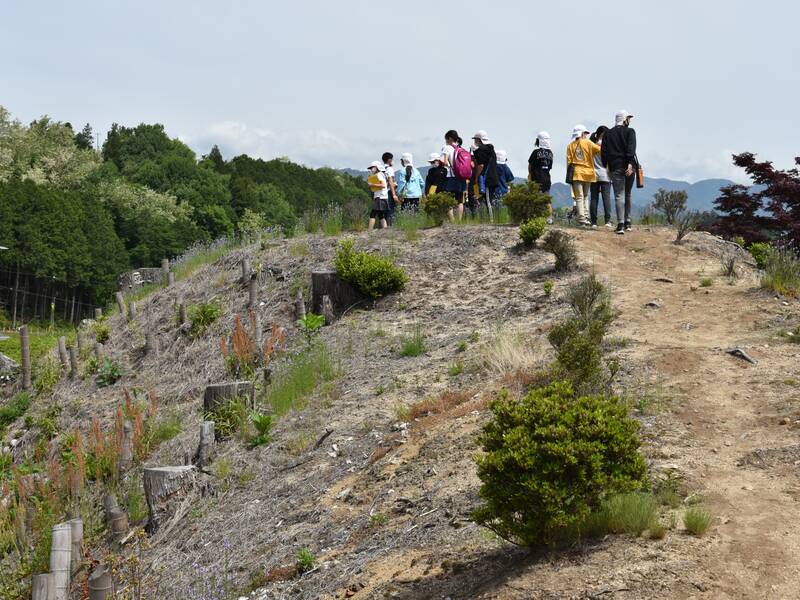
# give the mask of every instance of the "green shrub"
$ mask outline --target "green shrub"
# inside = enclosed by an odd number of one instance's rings
[[[519,231],[519,235],[524,246],[528,248],[532,248],[538,239],[543,235],[546,228],[547,221],[545,217],[537,217],[524,222],[520,226]]]
[[[556,229],[548,231],[544,238],[542,246],[545,250],[554,254],[556,261],[555,266],[555,270],[559,272],[574,270],[578,264],[578,259],[577,250],[571,237],[566,233]]]
[[[273,423],[273,415],[263,413],[251,412],[250,419],[255,429],[255,434],[248,440],[248,444],[251,449],[268,443],[271,439],[270,434]]]
[[[450,212],[457,204],[455,197],[451,194],[446,192],[438,192],[427,196],[422,201],[422,206],[423,210],[433,222],[437,226],[441,226],[448,217]]]
[[[570,383],[561,381],[532,391],[519,401],[500,397],[491,404],[493,419],[485,425],[479,440],[485,453],[477,459],[478,475],[482,482],[479,493],[486,504],[475,511],[472,518],[508,541],[527,546],[558,543],[566,531],[579,529],[606,495],[640,490],[646,483],[646,466],[639,452],[638,423],[628,417],[625,409],[616,398],[601,395],[576,397]]]
[[[316,559],[312,552],[306,548],[300,549],[297,554],[297,567],[299,572],[302,573],[306,572],[310,570],[314,567],[315,561]]]
[[[515,185],[511,189],[502,199],[503,203],[507,208],[512,223],[518,224],[523,223],[535,218],[542,217],[546,217],[550,214],[551,206],[551,196],[540,191],[538,184],[534,183],[529,183],[525,185]]]
[[[397,266],[391,258],[383,256],[378,256],[368,252],[358,252],[354,250],[353,240],[344,240],[339,244],[334,261],[337,274],[343,279],[353,284],[363,293],[373,298],[377,298],[403,289],[408,281],[408,277],[403,269]]]
[[[102,320],[95,322],[93,327],[95,336],[97,342],[104,344],[110,339],[110,329],[108,325]]]
[[[42,356],[35,364],[32,370],[33,387],[37,394],[47,394],[51,392],[58,382],[61,376],[61,368],[59,362],[51,356]]]
[[[24,414],[30,407],[32,400],[31,394],[27,392],[18,392],[4,405],[0,407],[0,437],[7,426],[11,424]]]
[[[707,531],[710,526],[714,516],[706,509],[700,506],[694,506],[687,509],[683,517],[685,528],[694,535],[701,536]]]
[[[202,336],[210,325],[217,321],[222,314],[222,306],[216,301],[211,301],[194,305],[189,308],[188,314],[190,323],[189,334],[192,338],[197,338]]]
[[[325,325],[325,316],[320,314],[310,313],[305,313],[296,323],[304,335],[308,346],[310,347],[313,343],[320,330]]]
[[[404,357],[416,357],[426,352],[425,340],[421,325],[417,323],[411,336],[403,336],[401,339],[400,355]]]
[[[122,367],[115,361],[106,358],[100,366],[99,366],[95,380],[99,387],[104,387],[115,384],[123,375]]]
[[[714,282],[712,277],[704,277],[700,279],[699,286],[704,288],[708,287],[712,287]]]
[[[764,270],[761,282],[762,287],[779,294],[791,297],[800,297],[800,258],[791,247],[771,247],[766,254]]]
[[[754,242],[747,249],[754,259],[759,269],[765,269],[768,255],[770,250],[772,247],[769,243],[763,242]]]
[[[543,290],[546,296],[550,296],[553,290],[554,286],[554,282],[551,280],[546,280],[543,284]]]
[[[215,422],[215,437],[219,440],[228,439],[234,435],[238,435],[243,439],[248,438],[249,420],[250,412],[245,401],[238,398],[234,398],[218,405],[211,411],[205,415],[205,420],[210,420]]]

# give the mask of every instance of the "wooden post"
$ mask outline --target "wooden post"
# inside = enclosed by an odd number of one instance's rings
[[[128,517],[124,510],[118,507],[116,507],[111,509],[110,513],[110,521],[109,526],[113,538],[118,539],[125,535],[129,529],[129,524]]]
[[[102,343],[96,341],[95,346],[95,354],[98,364],[102,364],[104,357],[104,347]]]
[[[94,311],[94,320],[98,320],[102,319],[103,316],[103,312],[102,308],[95,308]]]
[[[311,309],[313,313],[322,314],[323,296],[329,296],[335,314],[340,315],[347,310],[366,301],[366,297],[360,293],[349,283],[341,279],[333,269],[319,269],[311,272],[312,286],[312,294]]]
[[[257,307],[258,299],[258,286],[257,275],[253,273],[249,281],[249,288],[248,286],[249,296],[248,306],[252,311]]]
[[[241,272],[242,270],[241,279],[241,284],[246,285],[250,279],[251,275],[251,268],[249,258],[243,257],[241,261]]]
[[[165,280],[166,280],[170,271],[170,266],[169,261],[167,258],[163,258],[161,262],[161,267],[164,279]]]
[[[111,574],[105,566],[98,565],[88,578],[89,600],[110,600],[112,592],[112,581]]]
[[[79,368],[78,353],[75,345],[71,345],[69,348],[70,375],[72,379],[78,378],[79,372]]]
[[[52,542],[50,556],[50,571],[52,574],[54,582],[54,600],[68,600],[69,590],[71,555],[71,527],[69,523],[60,523],[52,527]]]
[[[149,356],[151,355],[158,356],[159,349],[158,346],[158,341],[155,334],[152,330],[148,330],[145,335],[145,354]]]
[[[137,311],[135,301],[131,300],[128,306],[128,320],[131,321],[135,320],[137,315]]]
[[[325,294],[322,299],[322,309],[321,313],[325,319],[325,325],[331,325],[335,319],[335,314],[333,309],[333,305],[329,296]]]
[[[119,472],[120,478],[133,465],[133,426],[130,420],[125,420],[123,426],[123,436],[120,447],[119,466]]]
[[[213,412],[217,407],[225,404],[229,401],[237,398],[246,399],[249,405],[252,405],[254,394],[254,386],[252,382],[248,381],[238,381],[230,383],[213,384],[206,387],[204,394],[204,415]]]
[[[79,355],[81,351],[85,342],[84,337],[82,334],[82,332],[80,328],[76,329],[76,343]]]
[[[174,286],[175,282],[175,273],[171,271],[167,274],[167,285],[170,287]]]
[[[260,364],[261,360],[263,357],[263,336],[261,316],[259,312],[255,311],[253,324],[255,329],[254,333],[255,349],[256,355]]]
[[[55,587],[52,573],[45,573],[32,576],[32,600],[55,600]]]
[[[21,348],[21,363],[23,378],[23,390],[30,390],[32,386],[31,373],[30,341],[28,328],[26,324],[19,328],[19,333]]]
[[[196,473],[194,466],[168,466],[164,467],[145,468],[143,474],[143,483],[149,514],[148,524],[146,528],[150,535],[154,533],[172,517],[195,483]]]
[[[109,493],[105,494],[103,498],[103,503],[106,521],[107,524],[110,528],[111,518],[111,512],[118,507],[117,501],[113,493]]]
[[[71,528],[71,573],[74,574],[79,570],[83,557],[83,533],[84,531],[82,518],[76,518],[67,522]]]
[[[69,357],[67,352],[66,341],[66,337],[61,335],[58,339],[58,352],[60,361],[63,368],[65,372],[69,369]]]
[[[306,312],[305,308],[305,304],[302,291],[298,290],[296,294],[295,303],[295,319],[299,320],[305,317]]]
[[[186,325],[188,322],[188,315],[187,308],[185,302],[181,302],[179,305],[179,317],[180,325]]]
[[[116,292],[115,296],[117,304],[120,314],[124,317],[126,313],[126,308],[124,298],[122,292]]]
[[[215,425],[214,421],[205,421],[201,424],[200,433],[200,440],[197,455],[197,464],[198,468],[202,469],[210,464],[215,441]]]

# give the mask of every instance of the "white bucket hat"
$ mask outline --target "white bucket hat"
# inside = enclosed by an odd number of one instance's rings
[[[573,128],[572,137],[571,139],[574,140],[582,136],[584,132],[588,132],[588,131],[584,125],[580,124],[578,124]]]
[[[413,157],[411,153],[403,153],[401,157],[401,161],[406,165],[413,165]]]
[[[496,152],[497,164],[505,164],[507,161],[507,152],[504,150],[499,150]]]
[[[437,152],[431,152],[429,156],[428,163],[432,163],[436,161],[441,161],[441,154]]]
[[[372,168],[373,167],[377,168],[377,169],[382,172],[386,170],[385,169],[384,164],[379,161],[371,161],[373,162],[369,165],[368,170]]]
[[[627,110],[623,109],[619,109],[615,114],[615,125],[622,125],[627,118],[633,118],[634,115],[630,114]]]
[[[490,142],[487,132],[484,130],[480,130],[474,134],[472,138],[474,140],[479,140],[484,144],[489,144]]]

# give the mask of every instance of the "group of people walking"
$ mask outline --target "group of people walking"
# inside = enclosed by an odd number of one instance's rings
[[[401,155],[401,169],[394,170],[392,153],[384,153],[381,161],[373,161],[369,167],[368,183],[373,195],[373,205],[369,222],[370,230],[380,221],[381,228],[391,226],[397,209],[418,211],[421,199],[430,194],[442,192],[454,195],[458,220],[463,217],[465,206],[474,215],[484,205],[488,211],[490,218],[512,186],[514,178],[504,150],[495,150],[486,131],[480,130],[473,136],[470,150],[465,149],[457,131],[448,129],[444,137],[445,144],[441,151],[431,153],[428,159],[430,167],[424,179],[415,165],[411,153]],[[611,193],[613,189],[616,212],[616,233],[621,234],[631,229],[631,198],[633,183],[642,172],[636,157],[636,135],[630,124],[633,115],[624,110],[616,112],[614,128],[600,126],[592,135],[583,125],[576,125],[566,151],[567,167],[567,182],[571,185],[575,214],[580,225],[597,228],[599,202],[602,197],[605,225],[611,228]],[[534,149],[528,160],[528,181],[536,183],[542,192],[550,193],[553,158],[550,135],[543,130],[537,135]]]

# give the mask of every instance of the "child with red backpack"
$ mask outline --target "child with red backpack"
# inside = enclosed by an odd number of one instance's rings
[[[450,193],[454,196],[458,205],[458,219],[462,220],[464,211],[464,198],[472,171],[472,158],[469,152],[460,145],[461,140],[456,130],[448,130],[445,135],[446,144],[442,151],[442,164],[448,169],[443,191]],[[452,209],[450,215],[452,220]]]

